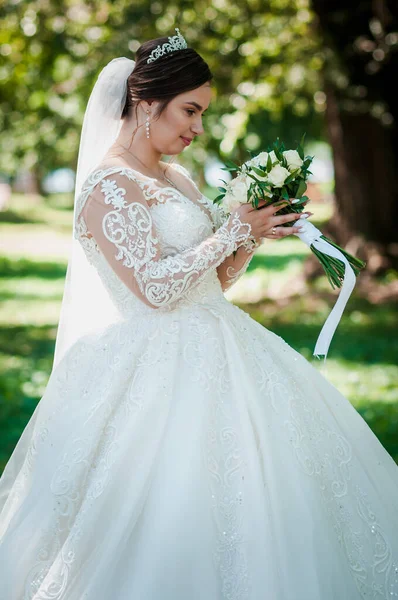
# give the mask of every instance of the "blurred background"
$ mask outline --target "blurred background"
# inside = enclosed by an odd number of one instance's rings
[[[398,71],[398,6],[395,0],[342,1],[334,0],[248,0],[237,4],[231,0],[157,1],[3,0],[0,9],[0,109],[0,472],[8,459],[45,388],[52,368],[54,345],[71,238],[74,179],[81,125],[86,104],[99,71],[115,56],[134,57],[135,50],[147,39],[173,34],[178,26],[189,44],[205,58],[214,74],[213,100],[204,118],[205,133],[176,160],[190,169],[204,193],[213,199],[227,172],[220,170],[227,158],[241,163],[279,138],[293,149],[306,133],[305,153],[315,156],[308,193],[314,224],[353,254],[367,261],[331,344],[327,364],[327,378],[348,398],[398,463],[398,235],[398,103],[394,87]],[[295,236],[280,241],[267,240],[257,251],[245,275],[227,292],[227,297],[268,328],[279,334],[322,372],[323,364],[312,356],[318,334],[337,298],[311,251]]]

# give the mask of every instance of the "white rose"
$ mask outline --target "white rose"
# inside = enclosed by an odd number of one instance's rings
[[[268,153],[264,151],[264,152],[259,153],[255,158],[256,162],[256,166],[261,165],[265,166],[267,165],[268,157]]]
[[[273,165],[275,162],[279,162],[276,156],[274,151],[272,151],[269,154],[270,157],[271,159]]]
[[[283,152],[284,156],[286,159],[290,171],[293,171],[301,167],[303,163],[303,161],[296,150],[288,150]]]
[[[244,165],[251,166],[256,166],[256,167],[260,165],[266,166],[268,159],[268,153],[264,151],[265,152],[261,152],[257,155],[248,161],[245,162]]]
[[[250,184],[250,183],[245,176],[239,176],[234,179],[228,184],[228,190],[238,200],[242,203],[247,202],[247,194]]]
[[[227,192],[224,197],[222,202],[224,207],[230,212],[231,212],[242,204],[247,202],[247,193],[251,182],[247,180],[245,176],[239,175],[229,182],[227,186]]]
[[[241,202],[233,195],[229,193],[227,193],[224,197],[222,202],[222,206],[224,210],[230,213],[241,205]]]
[[[286,179],[291,173],[285,168],[278,164],[277,163],[268,174],[268,179],[271,184],[275,187],[282,187]]]

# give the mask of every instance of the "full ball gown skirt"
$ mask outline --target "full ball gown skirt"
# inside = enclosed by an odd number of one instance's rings
[[[173,311],[154,310],[135,299],[135,310],[100,333],[77,340],[53,371],[44,394],[17,445],[0,481],[0,600],[326,600],[389,599],[398,596],[398,467],[368,426],[346,398],[282,338],[262,326],[224,297],[215,269]]]

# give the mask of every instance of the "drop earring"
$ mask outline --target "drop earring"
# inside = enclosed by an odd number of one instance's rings
[[[150,113],[148,109],[147,112],[146,110],[147,114],[145,125],[146,129],[146,134],[147,140],[150,136],[150,134],[149,127],[150,129],[149,117]]]

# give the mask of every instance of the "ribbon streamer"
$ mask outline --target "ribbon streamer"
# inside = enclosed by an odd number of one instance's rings
[[[327,255],[341,260],[345,266],[345,271],[343,283],[339,296],[320,333],[314,350],[313,355],[320,359],[320,355],[324,355],[324,362],[326,362],[326,358],[330,344],[336,329],[340,321],[342,314],[355,285],[356,279],[355,274],[351,266],[343,254],[333,246],[320,237],[323,233],[311,223],[304,218],[299,221],[302,225],[304,231],[295,233],[308,247],[314,246],[318,250]]]

